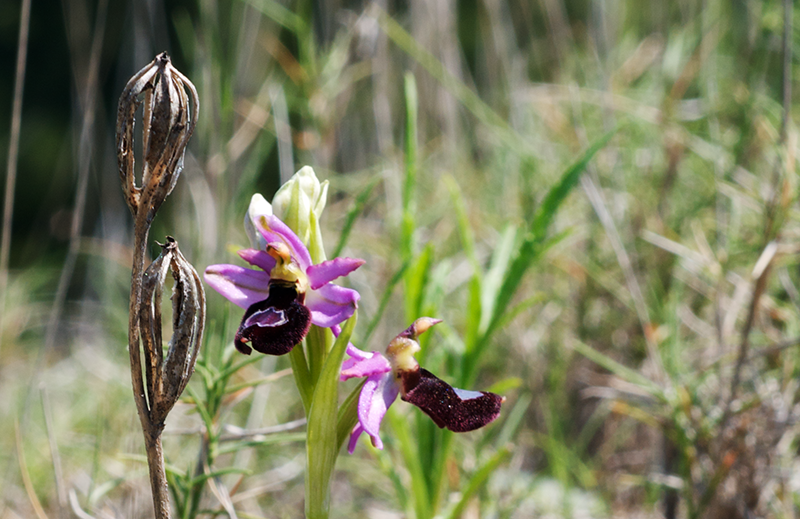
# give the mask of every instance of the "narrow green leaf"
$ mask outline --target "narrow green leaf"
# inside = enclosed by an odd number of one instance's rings
[[[233,442],[225,442],[217,451],[218,455],[237,452],[245,448],[252,447],[261,447],[267,445],[282,443],[287,443],[300,442],[306,439],[306,432],[295,432],[293,433],[279,433],[264,435],[263,438],[245,440]]]
[[[509,378],[502,379],[496,382],[484,390],[503,396],[503,395],[508,392],[518,388],[523,385],[523,380],[518,377],[507,377]]]
[[[364,211],[368,199],[375,187],[381,180],[381,176],[375,176],[368,184],[356,197],[353,205],[346,216],[338,242],[333,254],[332,258],[339,257],[346,245],[353,227],[356,220]]]
[[[636,371],[621,364],[600,352],[577,340],[573,345],[575,351],[626,381],[637,386],[649,394],[663,401],[664,400],[663,393],[657,385]]]
[[[516,226],[509,225],[504,230],[494,250],[489,270],[482,283],[481,302],[482,312],[479,330],[482,334],[486,333],[495,310],[496,302],[514,252],[514,248],[517,238],[518,230]]]
[[[407,260],[392,277],[386,286],[383,293],[377,310],[368,324],[367,330],[361,341],[362,344],[369,344],[370,339],[381,319],[387,307],[394,289],[399,282],[403,279],[410,263]]]
[[[337,425],[338,411],[338,383],[343,358],[357,319],[357,314],[354,314],[345,324],[326,360],[314,389],[310,411],[308,415],[306,468],[305,481],[306,485],[305,506],[307,519],[324,519],[328,517],[330,502],[330,481],[339,449]]]
[[[491,318],[484,334],[483,343],[488,343],[488,340],[497,327],[529,267],[540,258],[547,246],[553,245],[546,240],[549,228],[560,206],[577,183],[586,166],[596,153],[618,132],[618,128],[607,133],[595,141],[562,175],[559,181],[549,191],[536,213],[530,226],[529,232],[522,242],[504,278],[495,300]],[[470,383],[473,379],[478,359],[482,352],[480,348],[466,360],[466,366],[464,383]]]
[[[406,72],[404,80],[405,106],[406,115],[405,136],[405,171],[402,196],[403,208],[403,213],[401,235],[401,253],[404,260],[410,259],[415,251],[414,239],[416,206],[415,200],[417,169],[417,120],[418,104],[416,84],[412,73]]]
[[[333,335],[329,328],[322,328],[315,325],[312,325],[305,339],[307,350],[307,357],[310,376],[314,386],[319,377],[327,356],[327,354],[333,342]]]
[[[471,478],[467,487],[462,493],[461,498],[450,512],[447,517],[451,519],[457,519],[461,517],[469,500],[481,487],[496,468],[507,459],[510,457],[511,452],[509,448],[503,447],[484,463],[476,473]]]
[[[381,469],[390,479],[394,488],[400,507],[404,512],[406,517],[415,517],[414,510],[409,495],[409,491],[406,487],[401,478],[398,468],[399,463],[395,463],[393,457],[389,454],[395,450],[383,449],[385,450],[376,450],[376,454]],[[387,444],[391,443],[393,439],[387,439]]]
[[[477,118],[492,129],[494,133],[513,149],[520,151],[530,147],[509,125],[505,120],[501,117],[475,93],[456,77],[449,72],[441,62],[398,23],[384,11],[378,10],[378,22],[381,28],[392,41],[418,63]]]
[[[589,162],[599,150],[603,148],[618,131],[619,126],[594,141],[589,147],[562,175],[559,181],[548,192],[543,202],[538,208],[529,231],[539,241],[543,240],[558,209],[567,196],[577,184],[579,179]]]
[[[430,508],[429,493],[426,483],[426,478],[414,439],[412,439],[408,421],[397,413],[395,409],[390,408],[386,415],[391,425],[392,431],[400,446],[400,450],[411,479],[411,495],[417,519],[430,519],[432,516]]]
[[[253,472],[251,470],[234,467],[228,467],[224,468],[218,469],[208,472],[210,473],[203,473],[191,479],[190,484],[192,486],[203,483],[207,480],[215,477],[230,474],[250,474]]]
[[[193,386],[190,384],[186,386],[186,390],[192,398],[196,408],[202,419],[206,428],[207,434],[210,436],[214,434],[214,428],[215,430],[213,419],[204,402],[200,398]]]
[[[528,413],[528,409],[533,398],[530,393],[524,393],[518,397],[514,405],[510,411],[504,411],[506,415],[501,428],[500,432],[497,436],[494,444],[499,448],[509,443],[516,433]],[[498,394],[503,394],[500,389]]]
[[[348,437],[358,421],[358,402],[361,390],[366,382],[365,378],[348,396],[339,408],[337,419],[337,443],[340,449],[343,444]]]
[[[297,32],[305,27],[305,23],[302,17],[297,15],[282,5],[278,1],[272,0],[246,0],[247,3],[280,25],[293,32]]]
[[[219,372],[216,378],[224,379],[229,377],[244,367],[251,364],[257,362],[263,358],[259,355],[253,355],[241,361],[232,365],[224,370]]]
[[[455,211],[458,228],[463,250],[471,264],[476,275],[480,273],[480,268],[475,251],[474,237],[467,213],[462,194],[456,181],[451,175],[444,176],[444,181],[450,192],[451,198]]]
[[[289,357],[296,385],[300,394],[306,416],[309,414],[314,387],[308,367],[303,347],[299,344],[289,352]]]
[[[406,321],[411,322],[422,315],[421,314],[424,299],[425,289],[433,259],[433,245],[429,243],[422,251],[406,274],[405,281],[405,297]]]
[[[469,285],[469,299],[468,299],[465,336],[464,342],[465,346],[464,350],[472,350],[477,347],[477,343],[480,336],[480,326],[483,313],[481,302],[482,293],[480,277],[476,272],[471,279]]]

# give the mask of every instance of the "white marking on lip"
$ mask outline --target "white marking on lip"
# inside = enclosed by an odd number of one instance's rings
[[[474,399],[483,396],[482,392],[466,390],[455,388],[453,388],[456,394],[462,401]]]

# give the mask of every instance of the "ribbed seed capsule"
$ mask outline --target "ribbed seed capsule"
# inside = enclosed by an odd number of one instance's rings
[[[162,245],[162,253],[145,271],[142,289],[142,305],[140,309],[140,331],[144,347],[146,384],[151,413],[151,423],[158,424],[162,423],[184,389],[193,372],[202,338],[205,319],[205,297],[202,284],[195,270],[179,251],[177,242],[171,237],[167,237],[166,244]],[[161,300],[168,270],[172,272],[174,282],[172,294],[173,314],[173,330],[166,356],[162,353]]]
[[[157,210],[174,187],[183,165],[183,159],[186,147],[196,124],[199,106],[198,97],[194,85],[173,66],[168,55],[164,51],[129,80],[120,98],[117,119],[117,148],[119,171],[126,200],[135,218],[144,206],[146,221],[151,222]],[[141,187],[136,187],[134,147],[135,113],[143,103],[142,136],[143,162]],[[189,99],[191,94],[191,114]]]

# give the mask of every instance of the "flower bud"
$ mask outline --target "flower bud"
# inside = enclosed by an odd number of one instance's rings
[[[325,258],[322,238],[318,223],[327,201],[328,181],[320,183],[313,170],[310,166],[305,166],[292,176],[278,191],[273,199],[272,206],[274,213],[288,225],[308,247],[314,262],[322,262]]]
[[[183,165],[184,153],[197,121],[199,105],[196,89],[190,81],[172,66],[169,56],[164,51],[129,80],[120,98],[117,119],[117,150],[119,170],[126,201],[135,217],[143,210],[147,222],[151,222],[157,210],[174,187]],[[134,135],[134,117],[139,105],[143,105],[142,130],[142,146],[144,158],[142,169],[142,186],[137,188],[135,181]],[[191,114],[189,104],[189,93],[192,99]]]
[[[171,237],[167,237],[162,253],[145,271],[142,290],[142,304],[140,308],[140,329],[145,355],[145,370],[152,423],[162,423],[184,389],[194,369],[201,342],[205,319],[205,298],[202,284],[195,270],[179,251],[177,242]],[[163,355],[161,321],[161,300],[167,271],[172,271],[174,282],[172,294],[173,314],[173,331],[166,356]]]

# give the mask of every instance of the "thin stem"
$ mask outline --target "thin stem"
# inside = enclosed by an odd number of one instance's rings
[[[134,254],[132,266],[132,274],[129,313],[129,354],[131,366],[131,375],[135,401],[144,436],[148,462],[155,517],[157,519],[170,519],[169,492],[166,477],[161,440],[164,423],[152,423],[150,412],[146,398],[141,363],[139,319],[142,295],[142,280],[149,228],[146,218],[147,211],[140,208],[136,216],[134,226]]]
[[[7,173],[5,191],[2,234],[0,238],[0,332],[2,331],[5,312],[5,297],[8,278],[8,271],[15,185],[16,181],[18,153],[21,122],[21,113],[26,63],[31,5],[31,0],[23,0],[21,5],[20,22],[13,102],[7,166]]]
[[[74,272],[81,241],[81,233],[85,212],[90,166],[93,159],[93,146],[96,105],[98,76],[107,9],[107,0],[101,0],[98,5],[96,26],[92,45],[86,82],[86,88],[82,104],[84,117],[79,144],[79,164],[78,183],[76,187],[75,208],[72,214],[68,252],[61,273],[49,319],[45,339],[45,350],[50,350],[56,339],[58,326],[62,314],[68,288]]]

